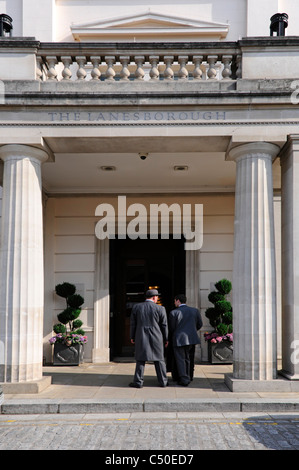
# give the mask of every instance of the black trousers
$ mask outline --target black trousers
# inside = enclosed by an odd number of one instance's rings
[[[194,368],[194,355],[195,349],[194,345],[188,345],[184,346],[179,346],[181,347],[173,346],[174,357],[176,365],[176,369],[177,381],[188,385],[193,378]]]
[[[167,353],[167,371],[172,373],[171,374],[172,378],[175,382],[179,380],[176,361],[174,355],[173,346],[171,343],[171,347],[168,348]],[[190,362],[190,380],[192,381],[194,376],[195,358],[195,345],[191,345],[189,352]]]

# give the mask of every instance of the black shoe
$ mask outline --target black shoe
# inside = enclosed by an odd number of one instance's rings
[[[188,383],[184,383],[179,381],[178,384],[179,385],[183,386],[187,386],[190,384]]]
[[[130,385],[128,386],[135,388],[142,388],[143,386],[139,384],[132,382],[128,384]]]

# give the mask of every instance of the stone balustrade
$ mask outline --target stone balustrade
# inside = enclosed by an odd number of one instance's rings
[[[169,81],[178,80],[182,81],[199,80],[213,81],[218,80],[233,80],[241,77],[241,55],[235,43],[219,43],[214,47],[213,43],[155,44],[119,44],[115,47],[108,47],[104,44],[96,44],[52,43],[50,44],[42,44],[37,53],[37,79],[43,81],[107,81],[111,82],[116,81],[128,82],[133,81],[159,81],[164,80]]]
[[[42,43],[32,38],[6,38],[0,38],[0,81],[33,81],[51,87],[51,83],[61,83],[60,88],[67,82],[120,83],[163,83],[177,82],[184,83],[218,83],[222,89],[232,89],[239,78],[243,81],[266,80],[278,80],[285,81],[285,70],[288,70],[288,79],[299,79],[299,62],[293,61],[299,50],[299,37],[273,37],[245,38],[235,42],[231,42],[141,43],[95,43],[89,42],[79,43],[75,42],[63,43]],[[215,84],[209,89],[217,89]],[[8,92],[10,86],[6,84]]]

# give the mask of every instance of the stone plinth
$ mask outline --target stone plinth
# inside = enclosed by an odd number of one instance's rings
[[[299,392],[299,382],[294,382],[283,378],[279,378],[272,380],[251,380],[237,379],[233,377],[228,373],[225,377],[225,383],[232,392],[272,392],[285,392]]]
[[[2,383],[0,384],[3,390],[3,394],[31,394],[40,393],[50,385],[51,385],[52,377],[50,376],[46,376],[38,380],[25,382],[11,383]]]

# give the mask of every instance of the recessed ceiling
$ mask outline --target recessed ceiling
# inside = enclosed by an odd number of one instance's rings
[[[45,188],[48,192],[72,192],[76,193],[85,192],[137,192],[141,191],[150,192],[184,192],[208,190],[234,190],[235,174],[235,163],[226,161],[223,152],[207,153],[203,152],[175,153],[149,153],[145,159],[141,159],[137,151],[133,153],[93,153],[87,154],[79,153],[55,154],[55,161],[43,164],[43,180]],[[113,167],[113,171],[103,171],[103,167],[109,168]],[[175,167],[184,168],[184,171],[178,171]]]
[[[177,193],[190,192],[233,192],[235,188],[236,163],[225,159],[225,154],[230,138],[226,137],[155,137],[145,136],[144,138],[128,136],[124,137],[90,138],[86,137],[60,138],[47,138],[46,142],[54,153],[54,160],[44,163],[42,169],[44,190],[49,194],[112,193],[116,194],[145,192],[162,193],[173,192]],[[276,161],[273,166],[274,180],[274,188],[280,188],[280,165]]]

